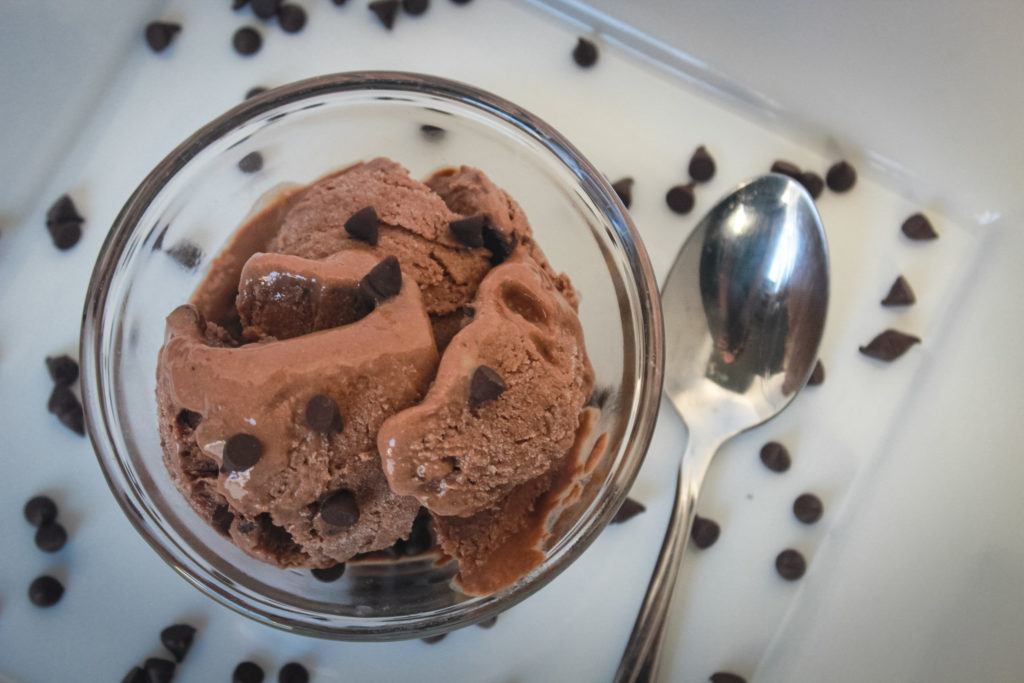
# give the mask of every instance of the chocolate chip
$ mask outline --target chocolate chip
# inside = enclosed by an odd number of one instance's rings
[[[343,431],[343,422],[337,402],[332,398],[324,394],[318,394],[310,398],[307,404],[305,413],[307,425],[314,431],[324,434],[328,434]]]
[[[805,493],[796,498],[793,505],[793,510],[794,514],[799,521],[806,524],[812,524],[818,521],[823,515],[823,503],[816,495],[809,493]]]
[[[40,495],[32,498],[26,503],[23,510],[25,519],[34,526],[38,527],[51,522],[56,519],[58,511],[56,504],[50,497]]]
[[[709,680],[713,683],[746,683],[746,680],[738,675],[727,672],[717,672],[712,674]]]
[[[393,26],[400,4],[399,0],[374,0],[368,4],[368,8],[374,13],[386,29],[391,30]]]
[[[865,346],[858,347],[861,353],[875,359],[890,362],[900,357],[914,344],[920,343],[921,338],[894,330],[888,329],[878,335]]]
[[[716,168],[715,162],[703,145],[696,149],[691,158],[688,167],[688,171],[690,178],[696,182],[707,182],[714,176]]]
[[[247,100],[257,96],[267,91],[268,88],[261,86],[254,86],[247,91],[245,98]]]
[[[174,261],[187,270],[193,270],[201,263],[203,254],[201,249],[194,243],[189,240],[181,240],[169,249],[165,251]]]
[[[34,539],[35,545],[41,550],[45,552],[55,552],[63,548],[67,540],[67,534],[65,528],[55,521],[50,521],[39,526]]]
[[[45,361],[49,374],[55,383],[67,386],[71,385],[78,379],[79,373],[79,366],[77,362],[68,355],[63,355],[54,357],[47,357]]]
[[[921,213],[915,213],[907,218],[903,223],[901,227],[902,232],[910,239],[916,241],[937,239],[938,235],[928,218]]]
[[[262,37],[253,27],[242,27],[235,32],[232,39],[232,43],[236,52],[244,56],[250,56],[259,51],[262,45]]]
[[[775,563],[776,568],[781,577],[789,581],[793,581],[802,577],[806,570],[806,562],[803,556],[799,551],[792,549],[786,549],[777,556]]]
[[[825,371],[823,365],[819,358],[816,363],[807,382],[807,386],[817,386],[822,384],[825,379]]]
[[[192,645],[193,640],[196,632],[195,628],[187,624],[175,624],[163,629],[160,636],[161,641],[166,649],[171,652],[176,662],[180,662],[184,659]]]
[[[225,536],[229,535],[230,528],[234,520],[234,515],[227,505],[219,505],[213,510],[211,522],[215,529]]]
[[[477,626],[487,629],[491,628],[496,624],[497,620],[497,616],[493,616],[489,618],[477,623]]]
[[[491,252],[490,264],[493,266],[499,265],[507,259],[514,249],[516,241],[515,235],[508,236],[487,221],[483,228],[483,239],[484,247]]]
[[[791,464],[791,458],[789,452],[782,444],[773,441],[765,444],[760,451],[760,459],[767,468],[775,472],[784,472],[788,470]]]
[[[367,206],[357,211],[348,218],[344,225],[345,229],[353,238],[358,239],[371,245],[375,245],[378,243],[379,231],[379,221],[377,213],[373,206]]]
[[[327,495],[320,505],[320,515],[325,522],[333,526],[347,528],[357,523],[360,517],[360,510],[353,492],[345,489],[340,489]]]
[[[594,43],[584,38],[580,37],[572,53],[575,63],[581,67],[588,68],[594,65],[598,58],[598,49]]]
[[[182,409],[178,414],[176,419],[179,425],[183,427],[192,430],[196,429],[202,420],[201,414],[187,409]]]
[[[630,177],[625,177],[615,182],[611,186],[627,209],[631,208],[632,200],[632,190],[634,183],[634,179]]]
[[[279,683],[308,683],[309,679],[309,674],[307,669],[301,664],[297,662],[289,662],[280,669],[278,676]]]
[[[894,282],[885,298],[880,302],[884,306],[891,307],[913,305],[916,301],[915,294],[906,279],[901,274]]]
[[[307,20],[307,13],[301,6],[290,3],[286,3],[281,5],[278,11],[278,18],[281,28],[287,33],[296,33],[302,30],[306,24]]]
[[[243,172],[249,174],[259,172],[263,167],[263,158],[260,152],[254,151],[247,154],[238,161],[237,166]]]
[[[222,470],[227,473],[247,470],[254,466],[261,459],[263,452],[263,444],[256,436],[246,433],[237,433],[228,438],[224,445],[222,463]]]
[[[146,660],[143,666],[150,683],[170,683],[173,678],[176,666],[174,662],[163,658],[151,657]]]
[[[420,15],[426,12],[429,7],[429,0],[402,0],[402,6],[405,12],[411,15]]]
[[[48,410],[55,415],[65,426],[79,434],[84,436],[84,415],[78,399],[66,385],[56,384],[48,401]]]
[[[42,575],[31,582],[28,591],[28,595],[31,602],[38,607],[49,607],[57,603],[61,598],[64,592],[64,587],[56,578],[46,575]]]
[[[250,0],[253,12],[258,18],[265,20],[273,18],[278,12],[282,0]]]
[[[57,223],[67,221],[73,221],[84,222],[83,217],[79,214],[73,201],[68,194],[64,194],[53,203],[47,212],[46,219],[46,223]]]
[[[346,564],[342,562],[326,568],[315,568],[311,570],[311,575],[319,581],[326,583],[336,581],[343,575],[346,569]]]
[[[142,668],[136,666],[129,671],[122,680],[121,683],[149,683],[148,678]]]
[[[76,398],[76,405],[65,411],[57,414],[58,418],[63,425],[80,436],[85,436],[85,432],[84,413],[81,405],[77,403]]]
[[[420,129],[423,136],[431,140],[440,140],[445,136],[446,132],[445,128],[430,124],[421,124]]]
[[[471,378],[468,402],[471,410],[475,411],[485,402],[496,399],[506,390],[506,384],[503,378],[494,370],[487,366],[481,365],[476,368]]]
[[[687,214],[693,209],[695,201],[692,184],[673,186],[666,194],[666,203],[672,211],[678,214]]]
[[[150,22],[145,29],[145,39],[150,49],[157,53],[161,52],[167,48],[181,29],[180,25],[174,23],[164,22]]]
[[[232,674],[232,683],[262,683],[265,676],[263,669],[255,663],[250,661],[243,661],[237,665]]]
[[[402,277],[398,259],[393,255],[389,255],[370,270],[359,282],[360,293],[372,308],[400,292],[402,283]]]
[[[835,192],[845,192],[852,188],[856,182],[857,176],[854,167],[845,161],[839,161],[830,167],[826,175],[826,183],[829,189]]]
[[[718,540],[720,533],[720,526],[712,520],[695,515],[691,531],[691,539],[696,547],[703,550],[711,546]]]
[[[470,248],[479,248],[484,246],[483,235],[483,229],[486,222],[485,216],[481,213],[477,213],[466,217],[454,220],[449,223],[449,227],[455,239],[460,243]]]
[[[617,524],[625,522],[639,514],[646,511],[646,507],[641,503],[631,498],[627,497],[623,502],[615,514],[612,518],[610,523]]]
[[[442,633],[437,635],[421,638],[422,642],[429,644],[435,644],[441,642],[447,635],[446,633]]]
[[[84,220],[77,210],[70,196],[66,194],[60,197],[47,211],[46,222],[47,229],[55,246],[61,250],[66,250],[76,245],[81,236],[81,226]]]
[[[796,179],[803,185],[813,199],[818,199],[822,193],[824,188],[824,181],[819,174],[809,171],[805,171],[800,173]]]
[[[784,160],[775,160],[770,168],[770,172],[782,174],[799,181],[801,173],[801,169],[794,163]]]

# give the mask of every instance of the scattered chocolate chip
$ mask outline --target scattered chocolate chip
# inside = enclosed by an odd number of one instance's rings
[[[483,229],[486,222],[485,216],[481,213],[477,213],[469,216],[451,221],[449,224],[450,229],[455,239],[460,243],[469,248],[479,248],[484,246],[483,235]]]
[[[297,662],[289,662],[280,669],[278,676],[279,683],[308,683],[310,677],[307,669],[301,664]]]
[[[907,218],[903,223],[901,227],[902,232],[911,240],[929,240],[936,239],[938,235],[928,218],[921,213],[915,213]]]
[[[491,628],[496,624],[497,620],[497,616],[493,616],[489,618],[477,623],[477,626],[487,629]]]
[[[64,592],[64,586],[56,578],[46,575],[42,575],[33,580],[28,589],[28,595],[31,602],[38,607],[48,607],[57,603],[61,598]]]
[[[796,179],[803,185],[813,199],[818,199],[822,193],[824,188],[824,181],[821,176],[811,171],[805,171],[800,173]]]
[[[69,195],[64,194],[47,210],[46,223],[47,229],[55,246],[61,250],[67,250],[76,245],[81,236],[81,226],[84,221]]]
[[[612,518],[610,523],[617,524],[625,522],[639,514],[646,511],[646,507],[641,503],[631,498],[627,497],[623,502],[620,507]]]
[[[391,30],[393,26],[400,4],[400,0],[374,0],[368,4],[368,8],[374,13],[386,29]]]
[[[493,369],[484,365],[476,367],[471,379],[468,402],[471,410],[475,411],[484,403],[498,398],[507,388],[504,379]]]
[[[300,31],[305,27],[307,20],[307,14],[303,7],[290,3],[281,4],[278,13],[278,18],[281,28],[287,33],[296,33]]]
[[[361,294],[372,308],[389,298],[398,294],[401,290],[402,278],[399,262],[394,255],[389,255],[370,270],[360,281],[359,286]]]
[[[257,96],[267,91],[268,88],[261,86],[254,86],[248,90],[245,96],[246,100]]]
[[[515,248],[516,239],[514,235],[510,236],[506,236],[503,232],[496,228],[487,221],[483,228],[483,237],[484,247],[491,252],[490,264],[495,267],[505,261]]]
[[[142,668],[136,666],[129,671],[122,680],[121,683],[149,683],[148,678]]]
[[[632,190],[634,183],[634,179],[630,177],[625,177],[615,182],[611,186],[627,209],[631,208],[632,200]]]
[[[371,245],[375,245],[378,243],[379,231],[379,221],[377,213],[373,206],[367,206],[353,213],[344,224],[345,229],[353,238],[358,239]]]
[[[888,329],[878,335],[865,346],[859,347],[860,352],[870,357],[884,361],[892,361],[900,357],[914,344],[920,343],[921,338],[894,330]]]
[[[430,124],[421,124],[420,130],[424,137],[433,140],[438,140],[444,137],[446,131],[444,128]]]
[[[249,174],[259,172],[263,167],[263,158],[260,152],[254,151],[247,154],[238,161],[237,166],[242,172]]]
[[[259,51],[262,45],[262,38],[259,32],[251,27],[242,27],[235,32],[232,39],[232,43],[236,52],[244,56],[250,56]]]
[[[161,641],[166,649],[171,652],[176,662],[180,662],[184,659],[191,647],[196,632],[195,628],[187,624],[175,624],[163,629],[160,636]]]
[[[61,251],[69,249],[77,244],[81,237],[81,224],[73,222],[66,222],[57,224],[48,224],[47,227],[54,245]]]
[[[58,418],[63,425],[80,436],[85,436],[84,412],[80,404],[77,404],[76,398],[76,405],[68,410],[57,414]]]
[[[791,464],[791,458],[787,449],[780,443],[773,441],[765,444],[760,451],[760,459],[767,468],[775,472],[784,472],[788,470]]]
[[[73,201],[68,194],[64,194],[47,210],[46,223],[56,223],[68,221],[84,222],[83,217],[79,214]]]
[[[223,451],[222,470],[226,472],[244,471],[250,469],[261,459],[263,452],[263,444],[256,436],[246,433],[236,433],[226,440]]]
[[[442,633],[437,635],[421,638],[422,642],[429,644],[434,644],[438,643],[444,639],[447,635],[446,633]]]
[[[727,672],[717,672],[712,674],[709,680],[713,683],[746,683],[745,679],[735,674]]]
[[[856,182],[857,176],[854,167],[845,161],[839,161],[830,167],[826,175],[826,184],[830,190],[841,193],[847,191],[853,187]]]
[[[234,520],[234,515],[227,505],[219,505],[213,510],[211,522],[215,529],[225,536],[229,534],[230,528]]]
[[[796,498],[793,505],[793,510],[794,514],[799,521],[806,524],[812,524],[818,521],[823,515],[823,503],[816,495],[809,493],[805,493]]]
[[[794,163],[784,160],[775,160],[769,170],[774,173],[779,173],[799,181],[801,173],[801,169]]]
[[[202,420],[201,414],[187,409],[182,409],[177,416],[177,421],[180,426],[193,430],[196,429]]]
[[[56,520],[58,510],[55,502],[47,496],[40,495],[32,498],[25,504],[23,512],[26,520],[34,526],[38,527]]]
[[[825,371],[823,365],[819,358],[816,363],[807,382],[807,386],[817,386],[822,384],[825,379]]]
[[[338,580],[345,572],[347,565],[343,562],[327,568],[315,568],[311,570],[311,575],[319,581],[327,583]]]
[[[691,179],[696,182],[707,182],[714,176],[716,168],[714,160],[703,145],[697,148],[690,159],[688,167],[688,172]]]
[[[695,515],[691,531],[691,539],[696,547],[703,550],[709,547],[715,543],[719,537],[720,533],[720,526],[712,520]]]
[[[598,58],[598,50],[596,45],[592,42],[584,38],[580,37],[572,53],[575,63],[581,67],[587,68],[593,66],[596,62]]]
[[[174,261],[187,270],[193,270],[201,263],[203,254],[201,249],[194,243],[189,240],[182,240],[166,251],[167,255],[171,257]]]
[[[84,416],[80,402],[66,385],[57,384],[51,393],[48,403],[48,410],[57,416],[63,424],[77,433],[84,436]]]
[[[68,355],[63,355],[54,357],[47,357],[45,361],[49,374],[55,383],[67,386],[71,385],[78,379],[79,373],[79,366],[77,362]]]
[[[283,0],[250,0],[253,12],[257,17],[264,20],[268,20],[272,18],[277,14]]]
[[[357,523],[360,517],[360,510],[354,493],[346,489],[340,489],[327,495],[320,505],[320,516],[327,523],[337,527],[347,528]]]
[[[891,307],[913,305],[916,301],[915,294],[906,279],[901,274],[894,282],[885,298],[880,302],[884,306]]]
[[[176,666],[174,662],[163,658],[151,657],[146,660],[143,667],[150,683],[170,683],[173,678]]]
[[[263,669],[256,663],[249,661],[243,661],[237,665],[232,674],[232,683],[262,683],[265,676]]]
[[[402,0],[402,7],[406,13],[415,16],[425,13],[429,7],[429,0]]]
[[[161,52],[167,48],[172,42],[176,35],[181,29],[181,25],[167,22],[150,22],[145,29],[145,39],[150,49],[157,53]]]
[[[694,208],[695,199],[692,184],[681,185],[670,188],[666,195],[666,203],[672,211],[678,214],[687,214]]]
[[[63,548],[67,540],[67,534],[65,528],[60,524],[55,521],[50,521],[39,526],[35,535],[34,541],[37,548],[45,552],[55,552]]]
[[[793,581],[798,579],[803,576],[806,570],[806,562],[803,556],[799,551],[792,549],[787,549],[778,554],[775,565],[778,572],[783,578],[789,581]]]
[[[337,402],[332,398],[324,394],[318,394],[310,398],[307,404],[305,413],[307,425],[314,431],[324,434],[328,434],[343,431],[343,422]]]

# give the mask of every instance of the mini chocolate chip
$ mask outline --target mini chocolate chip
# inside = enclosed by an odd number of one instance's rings
[[[340,489],[327,495],[320,505],[320,516],[327,523],[333,526],[345,528],[350,527],[357,523],[360,517],[360,511],[354,492],[344,489]]]
[[[261,459],[263,452],[263,444],[256,436],[246,433],[236,433],[226,440],[223,451],[223,457],[222,470],[226,472],[244,471],[250,469]]]
[[[819,358],[816,363],[807,382],[807,386],[817,386],[822,384],[825,379],[825,371],[823,365]]]
[[[73,201],[68,194],[64,194],[53,203],[47,212],[46,219],[46,223],[56,223],[68,221],[74,221],[83,222],[84,218],[79,214]]]
[[[310,398],[307,404],[305,413],[307,425],[314,431],[324,434],[328,434],[343,431],[343,422],[337,402],[332,398],[324,394],[317,394]]]
[[[878,335],[865,346],[859,347],[860,353],[879,360],[890,362],[900,357],[913,345],[922,342],[918,337],[891,329],[888,329]]]
[[[804,187],[813,199],[818,199],[822,193],[824,188],[824,181],[821,176],[811,171],[805,171],[800,173],[797,179]]]
[[[63,355],[54,357],[47,357],[45,361],[49,374],[55,383],[67,386],[71,385],[78,379],[79,373],[79,366],[77,362],[68,355]]]
[[[429,0],[402,0],[402,7],[406,13],[416,16],[425,13],[429,7]]]
[[[122,680],[121,683],[149,683],[148,677],[141,667],[136,666],[129,671]]]
[[[40,495],[32,498],[25,504],[23,512],[26,520],[34,526],[38,527],[51,522],[56,519],[58,511],[56,504],[52,499],[47,496]]]
[[[437,635],[421,638],[422,642],[429,644],[434,644],[438,643],[444,639],[447,635],[446,633],[442,633]]]
[[[278,12],[282,0],[250,0],[253,12],[257,17],[264,20],[268,20],[274,17]]]
[[[177,421],[180,426],[193,430],[196,429],[202,420],[201,414],[187,409],[182,409],[177,416]]]
[[[184,659],[191,647],[196,632],[195,628],[187,624],[174,624],[162,630],[160,637],[163,644],[166,649],[171,652],[176,662],[180,662]]]
[[[516,240],[515,234],[508,236],[500,230],[487,221],[483,228],[483,239],[484,247],[491,252],[490,264],[495,267],[505,261],[515,248]]]
[[[830,167],[826,175],[826,183],[829,189],[835,192],[845,192],[852,188],[856,182],[857,176],[856,172],[853,166],[845,161],[839,161]]]
[[[391,30],[393,26],[400,4],[400,0],[374,0],[368,4],[368,8],[374,13],[386,29]]]
[[[809,493],[805,493],[796,498],[793,505],[793,510],[794,514],[799,521],[806,524],[812,524],[818,521],[823,515],[823,503],[816,495]]]
[[[242,27],[235,32],[232,39],[232,43],[236,52],[244,56],[250,56],[259,51],[262,45],[262,38],[259,32],[251,27]]]
[[[691,531],[691,539],[696,547],[703,550],[709,547],[715,543],[719,537],[720,533],[720,526],[712,520],[695,515]]]
[[[428,139],[435,140],[439,140],[445,136],[446,131],[444,128],[430,124],[422,124],[420,127],[421,134]]]
[[[627,209],[631,208],[632,200],[632,190],[634,183],[634,179],[630,177],[625,177],[612,184],[612,187],[624,205]]]
[[[713,683],[746,683],[745,679],[735,674],[727,672],[717,672],[712,674],[709,680]]]
[[[34,539],[35,545],[41,550],[45,552],[55,552],[63,548],[67,540],[67,534],[65,528],[60,524],[55,521],[50,521],[39,526]]]
[[[77,403],[76,398],[76,405],[65,411],[57,414],[58,418],[63,425],[80,436],[85,436],[84,412],[81,405]]]
[[[346,567],[346,563],[342,562],[326,568],[315,568],[310,570],[313,577],[322,582],[332,582],[338,580],[345,573]]]
[[[477,626],[487,629],[491,628],[496,624],[497,620],[497,616],[493,616],[489,618],[477,623]]]
[[[775,563],[776,568],[781,577],[789,581],[793,581],[802,577],[806,570],[806,562],[803,556],[799,551],[792,549],[786,549],[777,556]]]
[[[688,214],[694,207],[695,200],[692,183],[684,185],[677,185],[669,189],[666,195],[666,203],[672,211],[678,214]]]
[[[189,240],[181,240],[166,251],[167,255],[181,266],[187,270],[193,270],[201,263],[203,254],[202,250],[194,243]]]
[[[469,248],[479,248],[484,245],[483,238],[483,228],[486,222],[485,216],[481,213],[477,213],[466,217],[454,220],[449,223],[449,227],[455,239],[460,243]]]
[[[267,91],[268,88],[261,86],[254,86],[247,91],[245,97],[246,100],[250,99],[259,95]]]
[[[906,279],[901,274],[894,282],[885,298],[880,302],[884,306],[891,307],[913,305],[916,301],[915,294]]]
[[[646,511],[646,507],[641,503],[631,498],[627,497],[620,506],[616,513],[612,518],[610,523],[615,524],[622,523]]]
[[[278,18],[281,28],[287,33],[296,33],[302,30],[306,24],[307,20],[307,14],[303,7],[290,3],[286,3],[281,5],[278,11]]]
[[[157,53],[161,52],[167,48],[181,29],[180,25],[175,23],[163,22],[150,22],[145,29],[145,39],[150,49]]]
[[[470,409],[474,411],[484,403],[498,398],[507,388],[505,381],[495,370],[482,364],[476,368],[471,378],[468,401]]]
[[[237,665],[232,674],[232,683],[263,683],[265,675],[264,670],[256,663],[249,661],[243,661]]]
[[[347,220],[344,225],[346,232],[354,238],[372,245],[378,244],[379,230],[379,221],[377,213],[373,206],[367,206],[353,213]]]
[[[779,173],[799,181],[801,172],[801,169],[794,163],[784,160],[775,160],[769,170],[774,173]]]
[[[81,236],[81,226],[84,220],[78,211],[69,195],[64,194],[47,210],[46,223],[47,229],[55,246],[61,250],[66,250],[76,245]]]
[[[593,66],[596,62],[598,58],[598,50],[596,45],[592,42],[584,38],[580,37],[572,53],[575,63],[581,67],[587,68]]]
[[[280,669],[278,676],[279,683],[308,683],[310,677],[307,669],[301,664],[297,662],[289,662]]]
[[[398,260],[394,255],[389,255],[370,270],[359,282],[360,292],[372,309],[387,299],[396,295],[400,292],[402,283],[402,276]]]
[[[703,145],[697,148],[690,159],[688,167],[688,171],[690,178],[696,182],[707,182],[714,176],[716,168],[714,160]]]
[[[225,536],[229,534],[230,528],[234,520],[234,515],[227,505],[219,505],[213,510],[211,522],[215,529]]]
[[[921,213],[915,213],[907,218],[903,223],[901,227],[902,231],[909,239],[919,241],[936,239],[938,235],[928,218]]]
[[[263,158],[260,152],[254,151],[247,154],[238,161],[237,166],[243,172],[249,174],[259,172],[263,167]]]
[[[56,384],[51,392],[47,406],[49,412],[58,415],[71,409],[78,404],[78,400],[69,387],[63,384]]]
[[[791,458],[787,449],[780,443],[773,441],[765,444],[760,451],[760,459],[767,468],[775,472],[784,472],[788,470],[791,464]]]
[[[49,607],[57,603],[61,598],[64,592],[64,586],[56,578],[46,575],[42,575],[33,580],[28,589],[28,595],[31,602],[38,607]]]
[[[175,663],[169,660],[155,657],[151,657],[146,660],[143,666],[150,683],[169,683],[172,681],[176,667]]]

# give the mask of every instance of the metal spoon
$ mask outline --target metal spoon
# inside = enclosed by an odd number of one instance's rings
[[[815,362],[825,320],[829,288],[829,264],[824,230],[812,199],[800,184],[784,175],[768,174],[743,184],[723,199],[704,217],[682,247],[664,285],[661,297],[665,324],[666,369],[664,391],[688,426],[689,437],[680,468],[677,495],[666,534],[647,592],[614,680],[620,683],[655,679],[664,623],[692,523],[699,491],[713,455],[726,440],[779,414],[805,383]]]

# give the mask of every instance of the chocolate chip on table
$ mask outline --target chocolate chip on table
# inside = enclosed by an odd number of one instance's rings
[[[493,616],[489,618],[477,623],[477,626],[487,629],[491,628],[496,624],[497,620],[497,616]]]
[[[612,518],[610,524],[617,524],[625,522],[639,514],[646,511],[646,507],[641,503],[631,498],[627,497],[623,502],[618,510]]]
[[[242,172],[250,174],[260,171],[263,167],[263,159],[262,154],[258,151],[254,151],[247,154],[238,161],[237,166]]]
[[[182,29],[179,24],[167,22],[158,22],[150,22],[145,29],[145,39],[150,49],[157,53],[161,52],[167,48],[172,42],[176,35]]]
[[[57,384],[51,393],[48,403],[48,410],[57,416],[61,423],[78,434],[84,436],[84,416],[80,402],[66,385]]]
[[[770,172],[782,174],[799,181],[801,172],[800,167],[793,163],[785,160],[775,160],[770,168]]]
[[[347,528],[357,523],[360,517],[359,507],[353,492],[346,489],[339,489],[327,495],[320,505],[320,516],[327,523],[337,527]]]
[[[249,661],[243,661],[237,665],[232,674],[232,683],[262,683],[265,676],[263,669],[256,663]]]
[[[446,633],[442,633],[437,635],[421,638],[422,642],[429,644],[435,644],[443,640],[447,635]]]
[[[892,329],[888,329],[878,335],[865,346],[858,347],[861,353],[875,359],[890,362],[900,357],[913,345],[921,342],[921,338]]]
[[[482,364],[476,368],[472,376],[470,383],[468,404],[471,410],[475,411],[484,403],[498,398],[507,388],[505,381],[495,370]]]
[[[696,149],[691,158],[688,165],[688,172],[691,179],[696,182],[706,182],[712,179],[715,173],[716,167],[714,160],[702,144]]]
[[[245,95],[245,100],[250,99],[259,95],[268,90],[268,88],[261,86],[254,86],[247,91]]]
[[[402,8],[406,13],[414,16],[421,15],[427,11],[429,7],[429,0],[402,0]]]
[[[881,302],[882,305],[888,307],[905,306],[914,304],[916,300],[915,294],[906,279],[901,274],[894,282],[885,298]]]
[[[279,683],[308,683],[310,678],[308,670],[301,664],[297,662],[289,662],[280,669],[278,676]]]
[[[400,0],[374,0],[368,4],[368,8],[374,13],[386,29],[391,30],[393,26],[400,4]]]
[[[61,598],[64,592],[64,586],[56,578],[46,575],[42,575],[33,580],[28,589],[28,595],[31,602],[38,607],[49,607],[57,603]]]
[[[822,384],[825,379],[825,371],[823,365],[819,358],[816,363],[807,382],[807,386],[817,386]]]
[[[144,670],[140,667],[136,666],[129,671],[122,680],[121,683],[149,683],[149,679]]]
[[[856,182],[857,176],[856,172],[853,166],[845,161],[839,161],[831,166],[826,175],[826,184],[830,190],[841,193],[847,191],[853,187]]]
[[[769,469],[775,472],[784,472],[788,470],[791,464],[791,458],[787,449],[780,443],[773,441],[765,444],[760,451],[760,458],[763,464]]]
[[[812,524],[818,521],[822,517],[824,509],[822,501],[816,495],[809,493],[805,493],[796,498],[793,505],[793,510],[794,514],[799,521],[805,524]]]
[[[372,308],[389,298],[395,296],[401,291],[402,277],[398,259],[393,255],[389,255],[382,260],[367,273],[359,282],[360,293]]]
[[[470,248],[479,248],[484,246],[483,237],[483,229],[486,223],[486,219],[482,212],[454,220],[448,224],[454,238],[461,244]]]
[[[250,0],[253,12],[258,18],[265,20],[271,19],[277,14],[283,0]]]
[[[354,238],[372,245],[378,244],[379,230],[379,221],[377,213],[373,206],[367,206],[353,213],[346,221],[344,225],[346,232]]]
[[[901,227],[902,232],[910,239],[916,241],[937,239],[938,235],[928,218],[923,213],[915,213],[907,218],[903,223]]]
[[[38,527],[53,521],[56,519],[58,510],[55,502],[47,496],[40,495],[32,498],[27,502],[24,508],[24,515],[26,520],[34,526]]]
[[[802,171],[797,178],[797,179],[804,187],[813,199],[818,199],[824,190],[824,181],[819,174],[809,171]]]
[[[171,258],[186,270],[193,270],[201,263],[203,254],[201,249],[194,243],[189,240],[181,240],[173,246],[165,251]]]
[[[176,666],[174,662],[163,658],[151,657],[146,660],[143,667],[150,683],[170,683],[173,678]]]
[[[307,20],[307,14],[303,7],[296,4],[288,3],[280,4],[278,11],[278,18],[281,28],[287,33],[296,33],[302,30],[306,24]]]
[[[720,526],[712,520],[695,515],[691,531],[691,539],[696,547],[703,550],[709,547],[715,543],[719,537],[720,533]]]
[[[775,563],[776,568],[781,577],[789,581],[793,581],[802,577],[806,570],[806,562],[803,556],[799,551],[792,549],[786,549],[777,556]]]
[[[55,246],[61,250],[67,250],[76,245],[81,236],[81,227],[84,220],[78,211],[69,195],[64,194],[47,210],[46,221],[47,229]]]
[[[678,214],[687,214],[694,208],[695,199],[692,184],[681,184],[670,188],[666,194],[666,202],[669,208],[674,212]]]
[[[489,221],[484,224],[483,234],[484,247],[491,252],[490,264],[493,266],[499,265],[505,261],[515,248],[516,239],[514,235],[508,236],[500,230],[496,228]]]
[[[253,27],[242,27],[235,32],[232,39],[232,43],[236,52],[244,56],[250,56],[259,51],[262,45],[262,37]]]
[[[60,524],[55,521],[50,521],[39,526],[35,535],[34,541],[37,548],[45,552],[55,552],[63,548],[67,540],[67,534],[65,528]]]
[[[446,131],[444,128],[430,124],[421,124],[420,129],[423,136],[431,140],[438,140],[444,137]]]
[[[634,179],[631,177],[625,177],[613,183],[612,182],[612,187],[623,204],[627,209],[631,208],[632,200],[632,190],[634,183]]]
[[[735,674],[727,672],[716,672],[710,676],[709,680],[713,683],[746,683],[745,679]]]
[[[222,470],[226,472],[242,471],[250,469],[261,459],[263,452],[263,444],[256,436],[246,433],[236,433],[226,440],[223,451],[223,457]]]
[[[324,394],[316,394],[307,401],[305,413],[307,426],[314,431],[323,434],[329,434],[343,431],[343,422],[337,402],[332,398]]]
[[[573,59],[578,66],[588,68],[594,65],[598,58],[598,50],[596,45],[591,41],[580,36],[572,53]]]
[[[312,576],[322,582],[332,582],[338,580],[345,572],[347,565],[343,562],[327,568],[315,568],[311,570]]]
[[[195,628],[187,624],[175,624],[163,629],[160,635],[161,641],[166,649],[172,654],[176,662],[182,662],[192,645],[196,630]]]
[[[49,373],[54,382],[61,385],[70,386],[78,379],[79,373],[79,366],[77,362],[68,355],[60,355],[62,356],[46,357],[45,362]]]

